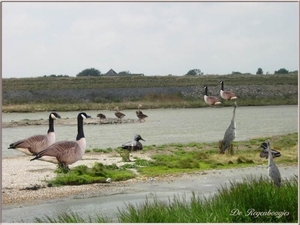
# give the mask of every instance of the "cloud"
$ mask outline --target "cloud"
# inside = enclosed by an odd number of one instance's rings
[[[292,3],[262,3],[258,2],[236,3],[204,2],[188,3],[181,2],[161,3],[122,3],[118,2],[110,3],[105,2],[39,3],[5,3],[3,5],[3,77],[20,76],[41,76],[45,74],[66,74],[74,76],[84,69],[93,67],[105,72],[112,68],[117,71],[128,70],[132,72],[139,72],[149,75],[165,75],[169,74],[184,75],[189,69],[198,68],[205,73],[214,73],[223,74],[238,70],[255,73],[258,67],[262,67],[264,71],[269,70],[273,72],[278,66],[293,70],[297,68],[298,52],[298,17],[296,5]]]

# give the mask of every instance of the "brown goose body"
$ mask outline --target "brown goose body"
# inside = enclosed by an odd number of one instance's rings
[[[143,122],[146,120],[144,119],[148,117],[148,116],[144,114],[143,113],[140,109],[142,106],[142,104],[139,104],[138,107],[138,111],[137,109],[136,114],[139,119],[138,121],[140,122],[144,121]]]
[[[55,143],[54,123],[54,119],[61,118],[59,114],[55,112],[51,112],[49,116],[49,128],[47,134],[43,135],[35,135],[25,139],[19,140],[15,142],[10,144],[9,149],[14,149],[24,153],[27,155],[31,155],[29,156],[35,155],[44,149]]]
[[[61,166],[65,167],[76,162],[82,158],[84,154],[86,146],[86,141],[83,130],[83,119],[86,118],[91,118],[85,113],[83,112],[78,114],[77,121],[78,135],[77,133],[76,141],[63,141],[57,142],[45,149],[38,153],[35,158],[31,159],[31,161],[37,159],[61,165]]]
[[[115,116],[119,119],[121,119],[125,117],[125,114],[121,112],[120,112],[118,108],[113,109],[116,111],[115,114]]]
[[[208,90],[207,86],[204,86],[204,91],[205,89],[204,96],[204,100],[206,103],[207,104],[211,106],[214,105],[222,104],[218,98],[214,96],[208,96],[207,93],[208,92],[207,88]]]
[[[224,82],[222,81],[220,81],[221,85],[220,96],[225,100],[229,100],[236,99],[238,98],[235,93],[234,93],[230,91],[224,91]]]
[[[100,113],[96,115],[98,116],[97,117],[101,118],[99,119],[101,120],[102,119],[106,119],[106,116],[104,114]]]

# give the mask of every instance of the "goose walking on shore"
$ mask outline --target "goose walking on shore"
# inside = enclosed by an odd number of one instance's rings
[[[222,81],[220,81],[221,87],[220,91],[220,95],[224,100],[228,100],[237,99],[237,98],[236,94],[230,91],[224,91],[224,82]]]
[[[102,120],[107,118],[106,117],[104,114],[100,113],[96,115],[98,116],[97,117],[101,118],[100,119],[100,124]]]
[[[82,112],[78,114],[77,119],[77,128],[78,132],[77,134],[76,141],[63,141],[57,142],[45,149],[38,153],[35,158],[31,159],[31,161],[38,159],[44,161],[50,162],[56,164],[58,164],[61,168],[68,169],[68,165],[72,164],[78,161],[79,160],[81,160],[84,154],[86,146],[86,140],[84,135],[83,124],[83,119],[88,118],[92,118],[84,112]]]
[[[231,122],[224,135],[224,137],[222,141],[221,149],[221,153],[224,153],[227,148],[231,147],[231,154],[232,152],[232,143],[236,136],[236,128],[235,113],[237,105],[236,101],[234,104],[234,107],[233,114]]]
[[[206,103],[207,104],[210,106],[215,105],[222,104],[220,100],[217,97],[213,96],[208,96],[208,87],[206,86],[204,86],[204,100]]]
[[[115,116],[120,120],[123,120],[121,119],[125,117],[125,114],[121,112],[120,112],[118,107],[117,107],[113,110],[117,111],[115,112]]]
[[[268,157],[268,173],[271,178],[275,184],[276,185],[279,187],[281,186],[281,175],[279,170],[275,163],[274,164],[272,153],[270,147],[269,141],[267,141],[267,149],[269,154]]]
[[[55,143],[54,122],[54,120],[62,117],[57,113],[52,111],[49,115],[49,128],[46,135],[35,135],[25,139],[19,140],[13,143],[11,143],[8,149],[14,149],[24,153],[31,156],[36,155],[37,153]]]
[[[149,117],[143,113],[140,109],[142,106],[140,103],[138,106],[138,110],[136,112],[137,117],[139,118],[138,121],[141,122],[145,122],[145,118]]]

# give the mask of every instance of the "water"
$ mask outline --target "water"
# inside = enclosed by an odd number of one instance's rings
[[[158,145],[172,143],[207,142],[212,142],[221,140],[232,118],[233,107],[226,107],[212,108],[209,107],[205,108],[181,109],[163,109],[143,110],[144,114],[148,115],[145,123],[103,124],[99,125],[85,124],[84,131],[87,141],[87,149],[100,148],[117,148],[127,141],[132,140],[136,134],[140,134],[145,140],[144,145]],[[262,136],[268,136],[298,132],[298,116],[297,105],[292,106],[270,106],[238,107],[236,111],[236,118],[237,130],[236,141]],[[37,126],[22,126],[2,129],[2,156],[6,156],[23,155],[15,150],[7,149],[10,143],[29,136],[37,134],[47,134],[48,126],[41,125]],[[40,112],[36,113],[2,113],[2,122],[18,121],[25,119],[35,120],[36,119],[48,118],[50,112]],[[55,125],[56,140],[75,140],[77,131],[76,125]],[[76,118],[79,112],[58,112],[64,118]],[[135,110],[123,110],[122,112],[126,114],[125,118],[132,119],[136,119]],[[108,118],[114,118],[114,111],[109,111],[101,110]],[[100,111],[85,111],[94,118]]]

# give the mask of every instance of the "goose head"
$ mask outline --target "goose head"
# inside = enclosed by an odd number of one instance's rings
[[[58,113],[54,112],[52,112],[51,114],[50,112],[49,118],[50,120],[50,118],[54,120],[58,118],[62,118],[61,117]]]

